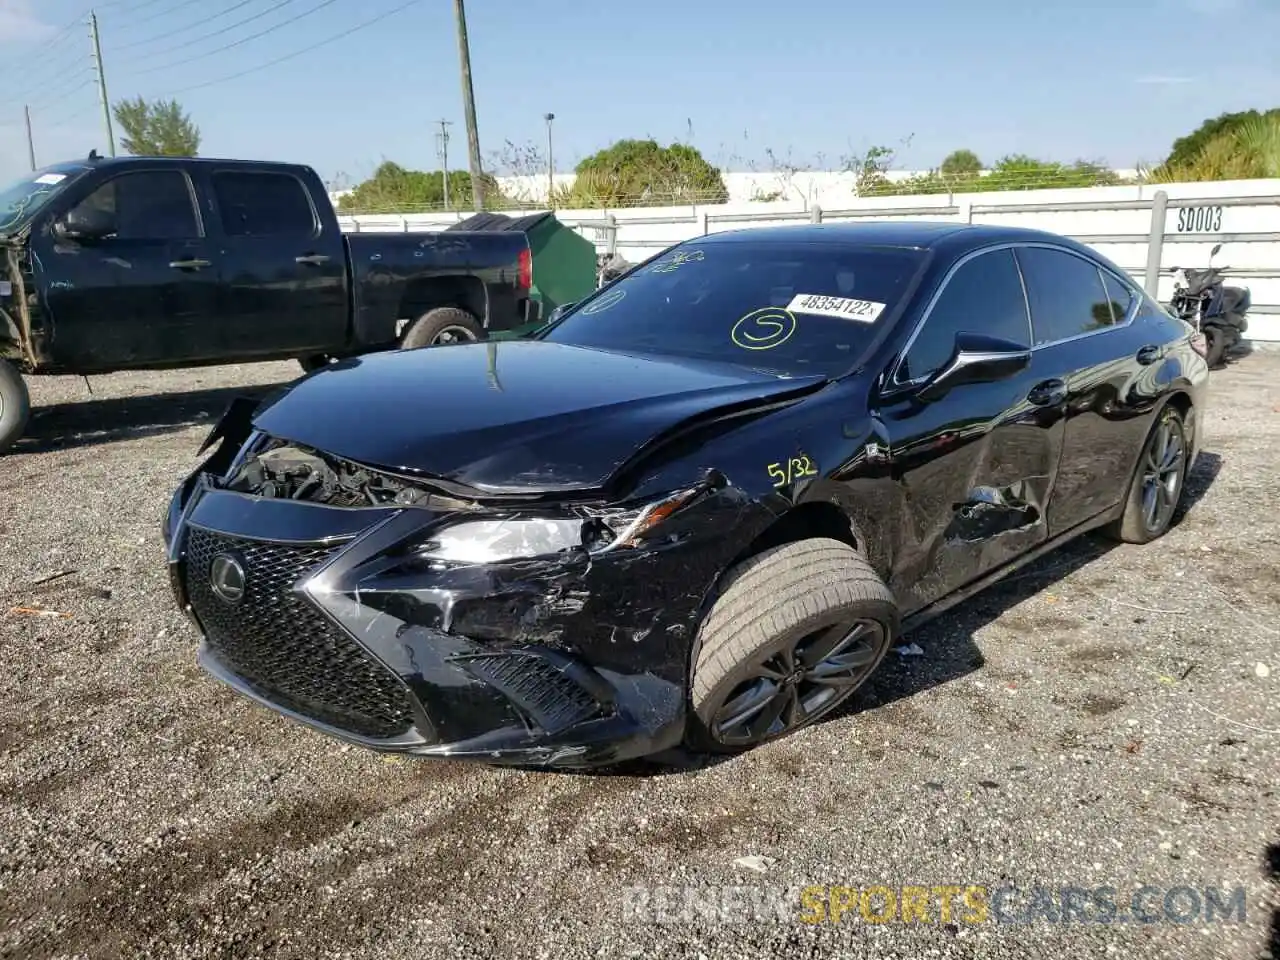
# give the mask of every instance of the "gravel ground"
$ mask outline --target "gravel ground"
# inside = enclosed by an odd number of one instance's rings
[[[436,762],[400,762],[341,745],[241,700],[194,666],[195,635],[170,602],[158,528],[162,509],[213,418],[237,389],[292,378],[288,363],[121,375],[85,382],[72,378],[35,382],[39,414],[29,439],[0,465],[0,956],[344,957],[511,956],[819,957],[1261,957],[1280,950],[1280,465],[1280,353],[1254,353],[1215,375],[1206,451],[1189,482],[1190,511],[1162,542],[1143,548],[1083,540],[911,636],[922,656],[893,656],[852,710],[815,728],[733,760],[675,772],[638,768],[611,775],[542,774]],[[1090,922],[1040,913],[1028,923],[974,923],[960,906],[948,920],[932,900],[927,921],[870,923],[857,905],[837,923],[804,924],[797,892],[780,901],[783,916],[706,911],[711,896],[782,896],[792,887],[1000,886],[1115,887],[1122,919],[1132,890],[1150,884],[1158,923]],[[1244,888],[1245,919],[1176,923],[1158,913],[1167,889]],[[682,914],[681,890],[650,892],[663,909],[645,915],[636,887],[700,887],[701,899]],[[12,606],[46,607],[67,617],[13,614]],[[1183,918],[1194,905],[1183,890],[1170,901]]]

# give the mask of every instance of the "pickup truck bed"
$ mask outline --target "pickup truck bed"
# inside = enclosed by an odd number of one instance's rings
[[[166,368],[298,357],[307,369],[333,358],[398,347],[481,338],[538,320],[538,301],[531,297],[531,256],[527,236],[514,231],[344,234],[319,176],[308,166],[257,161],[135,157],[91,158],[37,170],[0,193],[0,451],[17,439],[25,422],[25,389],[18,374],[99,374],[123,369]]]

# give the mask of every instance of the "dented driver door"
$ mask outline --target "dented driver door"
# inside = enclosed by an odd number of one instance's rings
[[[877,412],[888,441],[887,458],[901,504],[893,541],[891,584],[905,611],[918,610],[1015,559],[1048,539],[1046,510],[1062,452],[1065,394],[1046,387],[1049,377],[1035,355],[1024,370],[998,381],[957,385],[940,398],[925,401],[912,389],[949,360],[957,333],[985,334],[1031,347],[1031,332],[1021,279],[1009,248],[1000,248],[963,260],[941,287],[905,351],[895,377],[895,389],[887,392]]]

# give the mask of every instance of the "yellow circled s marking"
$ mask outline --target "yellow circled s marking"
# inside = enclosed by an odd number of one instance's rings
[[[744,349],[753,350],[765,350],[775,348],[786,342],[794,334],[797,324],[795,316],[787,309],[775,307],[767,307],[750,312],[737,321],[731,330],[731,338],[734,344]]]

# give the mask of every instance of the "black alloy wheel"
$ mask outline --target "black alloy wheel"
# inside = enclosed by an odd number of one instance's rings
[[[711,735],[724,746],[747,746],[785,734],[817,720],[834,708],[867,677],[878,661],[884,642],[884,627],[872,620],[858,619],[853,625],[839,624],[818,630],[786,645],[754,666],[752,675],[741,681],[712,717]]]
[[[1180,418],[1165,416],[1157,425],[1145,449],[1141,466],[1142,518],[1146,533],[1157,535],[1169,526],[1181,496],[1185,473],[1186,445],[1184,429]]]

